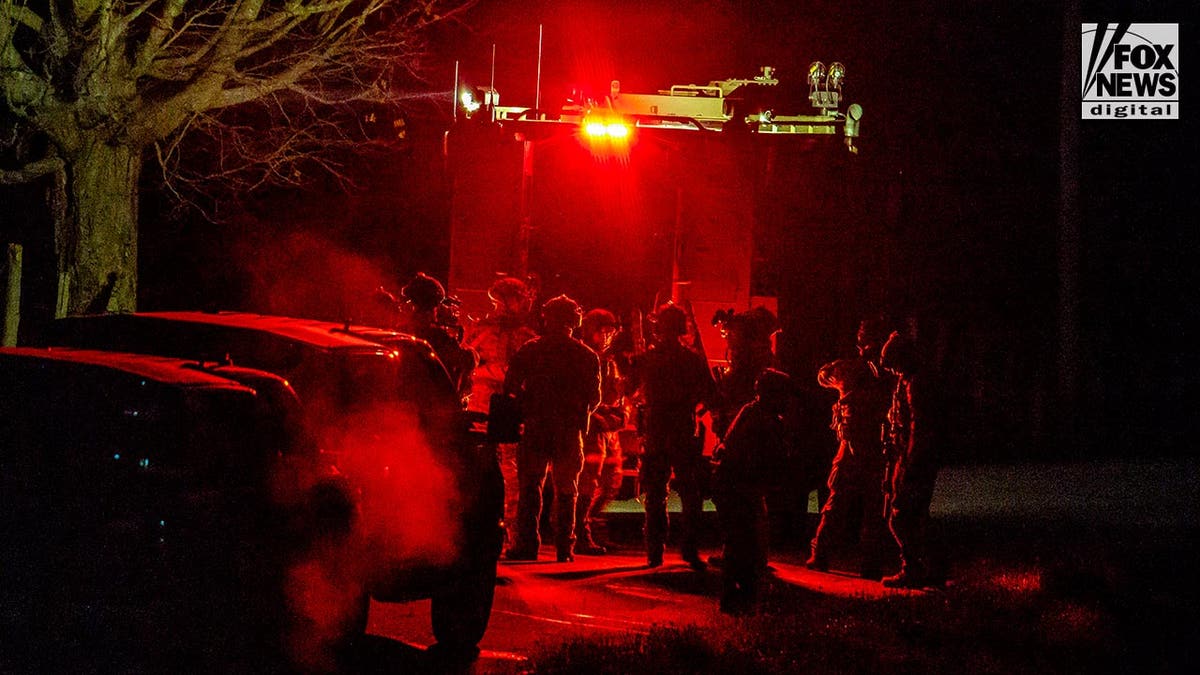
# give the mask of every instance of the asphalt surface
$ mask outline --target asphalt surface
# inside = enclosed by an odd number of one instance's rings
[[[721,575],[718,567],[699,574],[687,567],[669,547],[664,567],[650,570],[636,540],[639,518],[635,500],[612,506],[613,532],[623,547],[603,557],[578,556],[574,563],[555,563],[553,547],[543,547],[539,562],[502,562],[490,628],[481,644],[480,658],[459,672],[527,672],[527,656],[542,646],[550,646],[578,635],[644,633],[657,625],[717,625],[726,620],[717,609]],[[1032,518],[1050,521],[1124,525],[1172,525],[1200,523],[1200,462],[1193,460],[1151,460],[1091,463],[950,467],[941,472],[932,508],[933,517],[984,522],[1014,522]],[[417,659],[434,640],[429,625],[429,602],[372,605],[368,630],[379,645]],[[803,545],[771,551],[774,584],[790,584],[823,594],[868,598],[914,591],[893,591],[849,573],[819,573],[803,568]],[[710,536],[705,556],[717,554],[715,538]],[[815,522],[815,510],[810,503],[807,528]]]
[[[480,659],[466,672],[523,672],[531,651],[576,637],[609,633],[648,633],[654,626],[715,625],[730,621],[718,611],[717,602],[720,592],[720,570],[715,567],[696,573],[669,550],[664,566],[650,570],[641,551],[629,549],[598,557],[578,556],[573,563],[556,563],[553,548],[545,546],[538,562],[502,562],[490,627],[481,645]],[[372,603],[368,633],[416,650],[424,649],[435,642],[429,626],[429,602],[397,604]],[[912,593],[884,589],[880,584],[846,573],[819,573],[805,569],[793,553],[790,561],[772,560],[774,583],[791,584],[826,594],[854,597],[880,597],[889,593]]]

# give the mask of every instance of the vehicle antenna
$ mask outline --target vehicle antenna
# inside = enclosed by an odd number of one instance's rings
[[[534,111],[540,111],[540,86],[542,62],[543,36],[543,24],[539,24],[538,58],[537,63],[537,75],[535,87],[535,102]]]

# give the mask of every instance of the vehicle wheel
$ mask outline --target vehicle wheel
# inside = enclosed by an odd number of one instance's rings
[[[453,587],[440,591],[433,595],[431,611],[433,632],[439,646],[446,651],[473,651],[487,630],[495,592],[496,568],[493,564],[478,572],[468,575]]]

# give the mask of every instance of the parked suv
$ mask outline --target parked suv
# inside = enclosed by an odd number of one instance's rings
[[[486,631],[494,593],[496,567],[503,540],[503,481],[495,453],[470,433],[470,420],[446,371],[427,342],[399,333],[312,320],[229,312],[166,312],[79,316],[53,322],[47,343],[164,355],[201,360],[221,359],[282,375],[296,388],[318,445],[361,494],[360,523],[354,543],[346,548],[345,564],[365,578],[369,595],[379,601],[402,601],[431,597],[433,633],[439,644],[450,649],[473,649]],[[365,602],[360,619],[365,629]]]
[[[330,473],[296,419],[300,404],[290,386],[277,375],[245,368],[140,355],[69,349],[1,348],[0,357],[0,531],[0,568],[5,572],[0,597],[0,671],[155,670],[178,667],[223,670],[234,664],[274,669],[288,657],[289,644],[324,640],[331,650],[353,638],[355,627],[344,622],[317,637],[297,609],[309,588],[300,570],[328,566],[319,551],[348,535],[353,521],[353,500],[342,480]],[[355,580],[346,578],[342,593],[357,593]]]

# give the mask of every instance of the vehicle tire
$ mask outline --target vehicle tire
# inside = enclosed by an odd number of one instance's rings
[[[439,591],[432,596],[431,611],[433,633],[440,648],[450,652],[474,650],[486,631],[489,621],[494,598],[496,578],[496,566],[486,564],[483,569],[467,575],[452,587]]]

